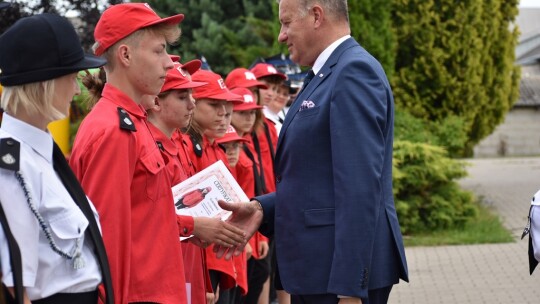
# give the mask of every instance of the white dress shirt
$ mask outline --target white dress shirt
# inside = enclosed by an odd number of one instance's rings
[[[21,186],[15,176],[15,172],[0,168],[0,201],[5,211],[12,232],[20,248],[23,268],[23,283],[30,300],[41,299],[60,292],[65,293],[87,292],[95,290],[102,278],[99,266],[93,251],[93,246],[90,240],[85,241],[85,231],[88,226],[88,221],[68,192],[54,170],[52,160],[53,140],[50,134],[4,113],[0,134],[0,139],[10,137],[20,142],[20,171],[25,181],[33,205],[41,215],[49,228],[53,239],[59,249],[71,255],[76,251],[77,239],[83,246],[80,250],[85,266],[76,270],[73,265],[74,260],[63,257],[54,251],[30,208]],[[12,274],[8,263],[2,263],[3,282],[8,286],[13,286]],[[0,259],[6,262],[6,242],[1,242],[0,247]],[[96,209],[90,204],[98,221]]]

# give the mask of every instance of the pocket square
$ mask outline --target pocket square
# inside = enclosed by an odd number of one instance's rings
[[[301,105],[299,111],[305,110],[306,109],[313,108],[315,105],[316,104],[312,101],[308,100],[304,100]]]

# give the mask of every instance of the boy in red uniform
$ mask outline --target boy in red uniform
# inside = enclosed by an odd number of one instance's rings
[[[166,51],[166,45],[178,39],[180,32],[178,25],[183,20],[183,14],[161,19],[146,3],[126,3],[112,6],[105,11],[98,22],[94,34],[96,42],[94,49],[95,54],[109,60],[105,68],[107,79],[101,98],[82,123],[74,143],[70,164],[85,190],[98,209],[106,248],[110,264],[116,303],[146,302],[163,303],[187,303],[183,262],[178,257],[182,255],[176,217],[172,201],[171,183],[165,170],[165,162],[149,130],[145,112],[140,104],[144,95],[157,95],[164,83],[166,72],[174,66]]]

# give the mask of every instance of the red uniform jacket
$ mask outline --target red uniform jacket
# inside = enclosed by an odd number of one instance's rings
[[[278,135],[274,124],[268,119],[264,117],[263,126],[256,132],[256,138],[259,144],[259,150],[257,151],[253,136],[249,136],[250,141],[248,142],[248,146],[257,160],[259,159],[258,154],[260,155],[261,164],[263,171],[266,190],[266,193],[274,192],[276,189],[275,184],[274,165],[272,157],[272,150],[275,154],[277,143]],[[266,130],[268,130],[268,137],[266,131]]]
[[[197,156],[195,150],[193,142],[189,137],[188,142],[188,150],[190,158],[195,165],[195,168],[199,171],[204,169],[219,160],[222,160],[228,167],[228,163],[225,152],[215,143],[210,143],[204,135],[202,145],[201,143],[202,153],[201,157]],[[213,246],[206,247],[206,254],[207,268],[210,270],[218,271],[222,273],[220,284],[220,288],[224,290],[235,287],[237,283],[237,273],[234,261],[234,258],[228,261],[224,259],[217,259],[215,254],[213,251]]]
[[[206,283],[209,279],[205,259],[205,250],[193,244],[188,241],[181,242],[182,249],[187,292],[192,304],[206,304],[206,292],[212,292],[211,285]],[[150,128],[158,145],[161,149],[163,157],[168,160],[167,167],[171,180],[171,184],[175,185],[183,181],[193,175],[192,167],[187,162],[183,161],[183,156],[187,157],[186,151],[179,132],[174,133],[173,139],[169,139],[163,132],[150,123]],[[190,216],[178,216],[177,220],[179,231],[181,236],[189,236],[193,234],[194,219]],[[179,138],[179,141],[172,141]]]
[[[99,212],[104,241],[109,259],[116,303],[141,302],[174,303],[186,303],[184,268],[182,259],[174,258],[181,256],[182,252],[178,237],[178,230],[170,183],[163,158],[149,131],[144,110],[125,94],[109,84],[106,84],[100,100],[80,125],[71,156],[70,163],[81,184]]]
[[[255,176],[254,172],[253,163],[243,150],[241,150],[238,162],[236,166],[235,165],[236,176],[235,176],[240,186],[244,191],[249,198],[255,197],[257,195],[255,192]],[[260,241],[268,242],[267,238],[258,232],[257,231],[250,240],[249,243],[252,248],[252,258],[259,259],[258,247]]]

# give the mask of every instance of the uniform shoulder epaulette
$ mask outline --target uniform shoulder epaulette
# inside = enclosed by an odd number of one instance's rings
[[[120,107],[117,108],[118,111],[120,128],[126,130],[134,132],[138,131],[136,129],[133,121],[127,112],[127,111]]]
[[[0,168],[1,168],[13,171],[19,171],[20,165],[20,143],[16,140],[12,138],[4,138],[0,140]]]
[[[190,134],[189,136],[191,140],[193,147],[194,152],[197,157],[202,157],[203,152],[201,144],[194,136]]]

